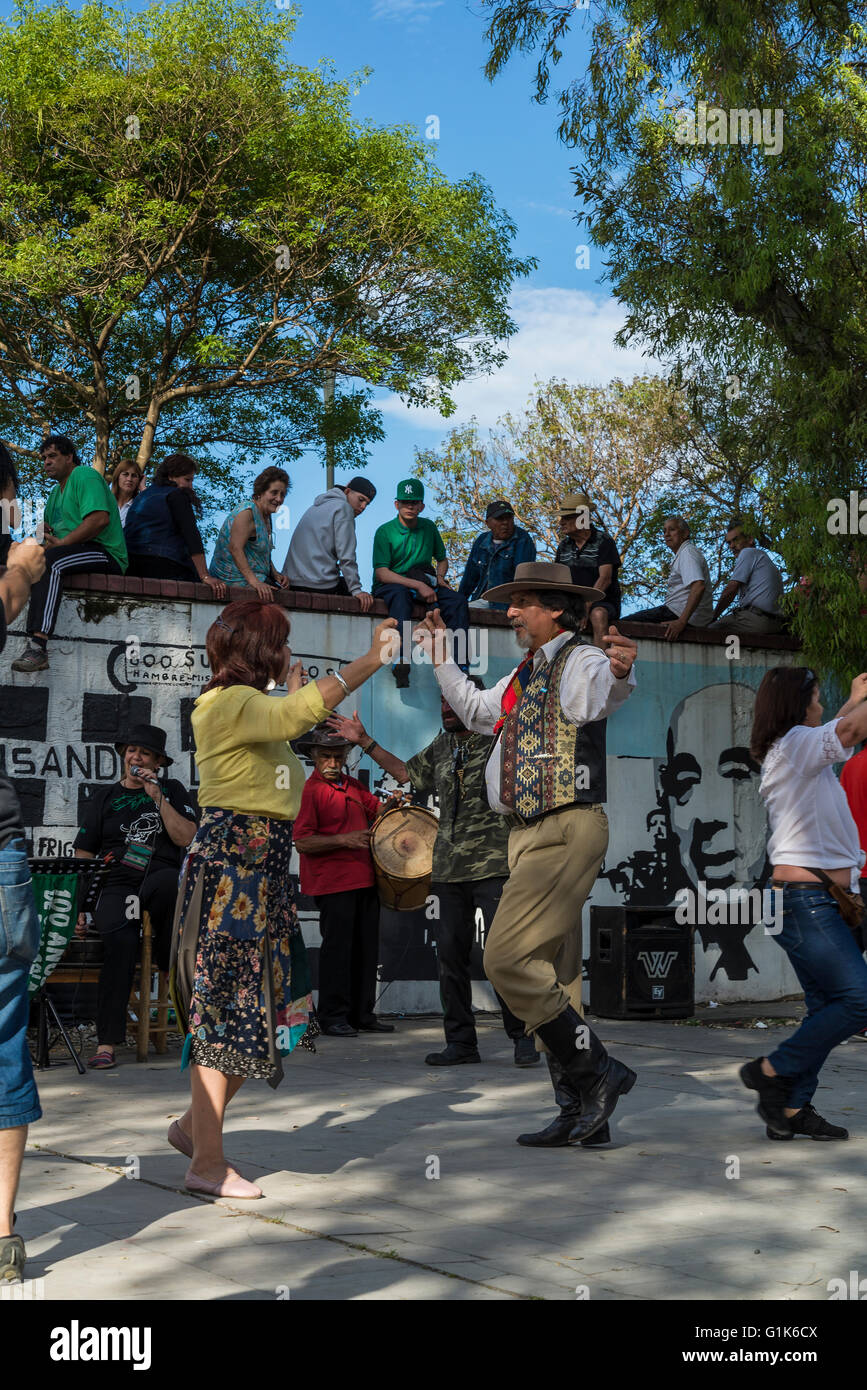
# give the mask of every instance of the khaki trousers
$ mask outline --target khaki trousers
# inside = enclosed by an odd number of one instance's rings
[[[558,1017],[569,1004],[581,1013],[582,953],[581,917],[583,905],[596,879],[608,845],[608,819],[601,805],[571,807],[531,824],[510,830],[508,856],[510,872],[486,940],[483,963],[489,981],[530,1032]],[[537,1047],[544,1048],[537,1036]]]
[[[728,633],[761,634],[779,634],[783,629],[783,620],[768,614],[762,614],[741,608],[734,608],[730,614],[725,615],[709,626],[714,630]]]

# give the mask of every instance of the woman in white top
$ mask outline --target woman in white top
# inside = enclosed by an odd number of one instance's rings
[[[867,737],[867,672],[854,677],[849,698],[833,720],[823,726],[818,681],[811,669],[776,667],[765,675],[756,697],[751,742],[751,754],[763,765],[760,792],[767,805],[771,834],[767,851],[773,867],[773,886],[783,891],[783,928],[775,938],[787,954],[804,990],[808,1014],[795,1034],[768,1056],[746,1064],[739,1073],[745,1085],[759,1093],[758,1113],[765,1120],[769,1139],[788,1139],[800,1134],[816,1139],[847,1139],[847,1130],[824,1121],[810,1103],[817,1086],[819,1071],[833,1048],[867,1024],[867,965],[853,931],[845,922],[831,892],[814,870],[820,870],[843,889],[857,891],[864,854],[846,798],[832,767],[850,758],[853,746]]]
[[[133,501],[140,491],[144,476],[143,471],[136,462],[129,460],[122,460],[115,468],[111,481],[111,490],[118,504],[122,526],[125,526],[126,518]]]

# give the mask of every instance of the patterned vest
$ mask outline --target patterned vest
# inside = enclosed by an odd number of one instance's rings
[[[501,801],[528,820],[550,811],[573,804],[592,804],[604,802],[607,794],[606,777],[605,718],[579,727],[569,722],[562,713],[559,695],[562,673],[573,650],[584,641],[575,635],[562,645],[551,663],[539,667],[533,672],[521,699],[506,718],[501,737]]]

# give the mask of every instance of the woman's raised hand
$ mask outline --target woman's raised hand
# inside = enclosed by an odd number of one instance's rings
[[[388,665],[399,659],[400,653],[400,637],[397,621],[393,618],[389,618],[378,624],[374,631],[370,649],[371,655],[376,655],[381,665]]]
[[[287,694],[295,693],[303,687],[307,682],[307,673],[300,659],[296,662],[291,664],[286,679],[286,686]]]

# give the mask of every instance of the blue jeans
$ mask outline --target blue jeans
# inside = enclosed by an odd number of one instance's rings
[[[804,990],[807,1014],[797,1032],[767,1058],[779,1076],[792,1079],[789,1106],[794,1109],[809,1103],[817,1087],[819,1071],[833,1048],[867,1025],[867,964],[829,893],[821,887],[785,886],[783,928],[776,939],[787,955]]]
[[[19,837],[8,842],[0,851],[0,1130],[26,1125],[42,1117],[27,1040],[29,1012],[28,983],[29,972],[40,942],[40,929],[31,882],[31,877],[24,841]]]

